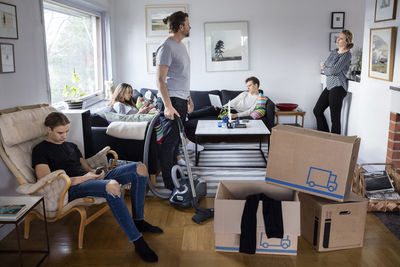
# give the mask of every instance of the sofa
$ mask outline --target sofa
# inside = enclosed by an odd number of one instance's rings
[[[106,132],[109,124],[102,113],[102,111],[98,111],[100,112],[91,114],[91,123],[92,151],[98,151],[105,146],[109,146],[115,151],[116,151],[120,160],[135,161],[144,161],[144,152],[145,140],[122,139],[108,135]],[[149,150],[148,159],[148,166],[149,174],[156,174],[159,168],[158,153],[158,146],[156,140],[156,135],[154,131],[151,131]]]
[[[211,105],[208,94],[212,94],[220,96],[221,102],[224,106],[230,100],[234,98],[239,95],[243,91],[229,90],[224,89],[222,90],[198,91],[191,91],[190,94],[194,104],[194,111],[204,107]],[[265,116],[261,118],[267,128],[271,131],[273,126],[275,125],[275,105],[273,101],[267,97],[266,112]],[[186,121],[187,129],[186,133],[189,138],[194,142],[194,132],[198,119],[193,119]],[[149,90],[155,95],[157,96],[158,90],[146,88],[143,88],[139,91],[135,90],[134,95],[134,101],[136,101],[137,97],[142,96]],[[218,119],[215,117],[205,117],[199,119]],[[263,93],[262,89],[260,92]]]

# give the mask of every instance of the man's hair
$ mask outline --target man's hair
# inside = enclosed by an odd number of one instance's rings
[[[169,31],[170,33],[174,33],[178,32],[179,28],[180,25],[184,25],[185,23],[186,18],[188,17],[188,13],[186,13],[182,11],[177,11],[169,16],[168,19],[168,23]]]
[[[246,79],[246,83],[250,81],[254,82],[253,83],[253,84],[257,84],[259,88],[260,84],[260,83],[259,79],[253,76],[251,77],[250,77]]]
[[[52,131],[55,127],[60,126],[64,126],[70,123],[69,118],[68,120],[67,116],[60,112],[52,112],[47,115],[47,116],[44,123],[46,127],[50,127]]]

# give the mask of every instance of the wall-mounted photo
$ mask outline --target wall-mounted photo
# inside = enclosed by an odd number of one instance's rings
[[[188,12],[186,5],[168,5],[164,6],[145,6],[146,20],[146,37],[162,36],[166,36],[169,34],[167,20],[168,22],[168,16],[178,11]]]
[[[16,6],[14,5],[9,4],[0,2],[0,38],[9,39],[18,39],[18,35],[17,18]]]
[[[248,47],[248,26],[246,21],[240,21],[236,22],[213,22],[205,23],[206,67],[207,71],[221,71],[244,70],[248,70],[249,66]]]
[[[369,77],[388,81],[392,81],[393,77],[393,67],[394,61],[395,43],[397,27],[386,27],[384,28],[376,28],[370,29],[370,37],[369,60]]]
[[[345,12],[332,12],[331,17],[331,29],[344,29],[345,21]]]
[[[156,54],[157,50],[161,43],[162,42],[152,42],[146,44],[146,51],[147,73],[152,74],[152,73],[156,73]],[[189,54],[189,41],[186,39],[185,38],[182,42],[186,47]]]
[[[11,73],[15,72],[15,68],[14,49],[14,45],[12,44],[0,43],[0,73]]]
[[[337,48],[336,43],[336,41],[340,34],[340,32],[332,32],[330,33],[329,46],[329,51],[331,51]]]
[[[377,22],[390,20],[394,20],[396,17],[397,0],[376,0],[375,7],[375,14],[374,21]]]

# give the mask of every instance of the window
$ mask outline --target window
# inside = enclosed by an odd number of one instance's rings
[[[101,28],[101,16],[77,9],[61,5],[55,2],[45,1],[43,3],[48,66],[51,94],[51,104],[53,105],[65,100],[63,90],[66,85],[72,86],[72,76],[74,69],[80,80],[79,86],[80,90],[88,96],[98,94],[103,92],[103,66]]]

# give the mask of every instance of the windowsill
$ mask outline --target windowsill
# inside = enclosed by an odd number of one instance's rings
[[[90,110],[92,106],[96,105],[95,104],[104,100],[104,94],[102,93],[94,93],[96,94],[89,95],[83,98],[82,99],[84,103],[83,104],[83,109],[88,109]],[[60,102],[52,104],[53,107],[60,111],[62,111],[68,109],[68,108],[65,102]]]

